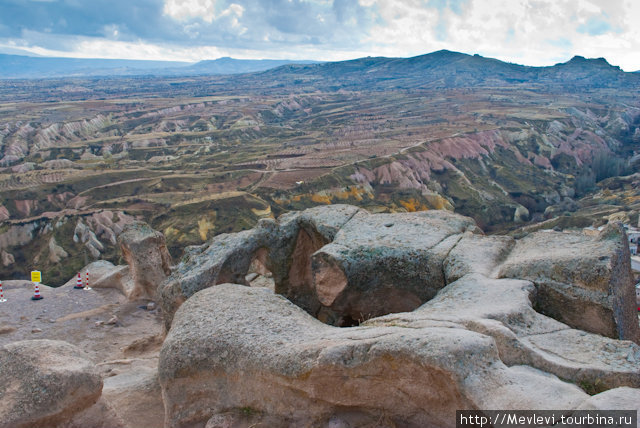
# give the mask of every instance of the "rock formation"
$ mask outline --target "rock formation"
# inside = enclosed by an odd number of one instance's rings
[[[330,207],[318,207],[299,212],[284,214],[277,222],[267,219],[261,220],[254,229],[233,234],[222,234],[213,238],[209,244],[187,248],[182,262],[176,266],[175,271],[159,288],[159,298],[164,312],[166,328],[170,327],[173,314],[186,299],[198,291],[216,284],[228,282],[246,284],[245,278],[251,266],[258,262],[272,273],[277,292],[286,296],[303,307],[318,307],[318,300],[311,294],[311,255],[327,243],[331,242],[340,228],[357,214],[369,215],[357,207],[345,205],[334,205]]]
[[[346,205],[332,205],[284,215],[278,221],[264,220],[254,229],[235,234],[220,235],[204,246],[191,247],[175,271],[159,289],[167,330],[171,324],[172,315],[183,302],[197,291],[225,282],[247,284],[245,277],[253,261],[258,260],[273,274],[276,291],[324,322],[341,326],[353,325],[363,320],[393,312],[410,311],[433,298],[441,288],[469,273],[480,273],[489,278],[514,278],[531,280],[536,286],[535,305],[540,311],[573,327],[615,338],[639,341],[640,335],[633,300],[633,290],[626,239],[622,228],[611,226],[595,238],[581,233],[537,232],[517,241],[508,237],[485,237],[470,218],[442,211],[395,214],[374,214]]]
[[[521,239],[483,235],[471,219],[450,213],[371,214],[350,206],[327,206],[282,216],[278,221],[263,221],[253,230],[215,237],[209,245],[193,248],[159,290],[168,334],[162,348],[158,370],[168,427],[220,426],[251,422],[287,426],[312,425],[358,426],[378,421],[403,426],[453,426],[455,409],[553,409],[602,408],[614,400],[634,404],[640,387],[640,347],[628,256],[625,252],[626,237],[620,228],[611,226],[594,238],[578,233],[538,232]],[[264,288],[247,287],[246,274],[256,263],[273,273],[276,293]]]
[[[129,266],[134,283],[134,288],[129,295],[130,299],[146,298],[155,299],[157,288],[171,272],[171,257],[166,246],[164,236],[160,233],[154,230],[147,224],[143,222],[135,222],[125,226],[124,231],[117,237],[124,258]]]
[[[381,420],[400,426],[455,426],[455,409],[574,409],[592,399],[576,385],[595,385],[602,389],[631,385],[622,395],[631,401],[640,387],[640,347],[628,341],[621,342],[574,330],[532,310],[528,295],[535,289],[530,282],[517,280],[490,280],[471,274],[446,287],[437,297],[414,312],[390,315],[365,322],[361,326],[343,329],[323,324],[287,300],[267,290],[224,284],[195,293],[178,311],[161,352],[159,369],[168,427],[200,426],[234,408],[240,418],[241,408],[266,417],[276,426],[324,425],[335,419],[359,426]],[[579,343],[577,348],[566,343]]]
[[[581,233],[571,233],[535,232],[517,241],[515,247],[500,269],[498,277],[521,278],[533,281],[537,289],[536,306],[544,313],[573,327],[615,338],[639,340],[638,322],[634,299],[633,278],[631,273],[629,247],[621,226],[608,225],[596,239]]]
[[[454,426],[456,409],[560,409],[568,415],[579,409],[640,409],[640,349],[626,238],[622,229],[612,225],[595,237],[576,233],[537,232],[520,239],[484,235],[469,218],[441,211],[395,214],[372,214],[352,206],[338,204],[285,214],[277,220],[262,220],[253,230],[217,236],[206,245],[190,248],[179,265],[170,269],[162,235],[141,222],[127,227],[118,239],[130,266],[116,266],[101,260],[82,269],[91,274],[93,291],[73,290],[74,278],[60,288],[41,287],[46,300],[26,306],[31,291],[25,281],[7,281],[7,310],[0,313],[0,322],[9,328],[0,329],[0,386],[0,427],[121,428],[267,426]],[[161,319],[152,301],[157,283],[166,336],[159,334]],[[27,337],[66,338],[88,353],[68,343],[48,340],[21,341]],[[273,282],[272,288],[254,286]]]
[[[102,379],[89,359],[80,349],[65,342],[46,340],[17,341],[0,348],[0,371],[2,378],[0,385],[0,427],[4,428],[51,427],[71,420],[77,414],[93,405],[101,395],[102,387]]]

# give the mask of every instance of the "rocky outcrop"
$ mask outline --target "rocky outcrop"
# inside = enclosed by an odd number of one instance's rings
[[[10,214],[6,207],[5,207],[2,205],[0,205],[0,221],[8,220],[10,218]]]
[[[161,303],[166,315],[165,324],[169,329],[173,314],[182,303],[197,291],[226,282],[249,285],[245,277],[256,262],[272,273],[276,291],[314,316],[331,325],[347,326],[388,313],[410,311],[433,298],[440,289],[466,275],[476,273],[489,278],[510,278],[531,280],[536,287],[535,304],[538,310],[570,326],[614,338],[640,340],[626,240],[622,231],[612,226],[596,237],[575,233],[539,232],[518,240],[508,237],[484,236],[472,219],[444,211],[389,214],[372,214],[347,205],[321,207],[282,216],[276,221],[263,219],[255,229],[233,234],[220,235],[205,246],[191,247],[174,272],[160,288]]]
[[[618,408],[622,408],[630,410],[635,410],[640,413],[640,389],[634,389],[626,387],[622,387],[603,392],[592,397],[580,406],[579,410],[604,410]]]
[[[134,283],[134,289],[129,295],[130,299],[146,298],[155,299],[157,288],[171,272],[171,257],[167,249],[164,237],[161,233],[154,230],[147,224],[143,222],[135,222],[125,226],[123,232],[117,237],[123,256],[129,267]]]
[[[227,426],[258,423],[287,426],[362,426],[380,421],[399,426],[454,426],[455,409],[566,409],[568,414],[577,409],[608,405],[618,408],[604,391],[624,403],[634,402],[640,387],[640,348],[631,317],[635,315],[628,262],[624,263],[626,236],[613,226],[597,236],[546,232],[519,239],[482,235],[471,219],[446,212],[433,212],[373,215],[349,206],[327,206],[262,222],[253,230],[216,237],[209,246],[193,248],[161,289],[169,331],[160,354],[159,370],[168,427]],[[249,269],[272,271],[276,291],[248,286],[245,277]],[[569,288],[578,298],[565,302],[548,291]],[[585,312],[595,318],[587,325],[578,322]],[[595,331],[600,325],[610,325],[610,330]]]
[[[581,233],[561,233],[550,231],[535,232],[519,240],[500,269],[498,277],[520,278],[532,281],[537,286],[536,306],[544,313],[573,327],[615,338],[638,340],[640,336],[634,302],[633,280],[630,265],[630,256],[626,236],[621,226],[610,225],[595,238]]]
[[[13,255],[3,250],[0,253],[0,259],[2,263],[3,266],[9,266],[15,263],[15,259]]]
[[[268,219],[262,219],[254,229],[233,234],[221,234],[212,239],[209,244],[196,247],[188,247],[182,260],[173,273],[162,285],[159,292],[167,329],[170,327],[173,314],[185,300],[198,291],[217,284],[228,282],[234,282],[248,285],[245,278],[251,267],[260,264],[263,270],[272,273],[276,291],[306,308],[318,307],[318,299],[311,294],[311,255],[326,244],[332,241],[341,227],[358,214],[367,215],[366,211],[347,205],[334,205],[330,207],[318,207],[299,212],[285,214],[279,218],[278,222]]]
[[[66,424],[77,414],[93,405],[101,395],[102,379],[95,371],[93,365],[78,348],[65,342],[46,340],[34,340],[11,343],[0,349],[0,371],[2,378],[0,385],[0,427],[6,428],[33,427],[53,427]]]
[[[110,262],[103,260],[99,260],[88,265],[81,271],[89,273],[91,280],[91,287],[96,288],[111,288],[117,290],[129,300],[135,300],[136,290],[134,282],[130,272],[130,267],[126,265],[115,266]],[[70,282],[76,281],[73,278]]]
[[[433,299],[412,313],[404,314],[392,314],[371,321],[365,325],[392,325],[407,326],[418,325],[428,319],[455,323],[468,329],[493,337],[499,350],[500,358],[508,366],[523,365],[531,366],[584,386],[590,393],[597,392],[587,386],[602,390],[624,386],[640,387],[640,370],[637,364],[640,359],[640,346],[628,341],[620,341],[574,329],[535,311],[531,302],[535,300],[536,288],[529,280],[493,279],[477,274],[469,274],[450,284]]]
[[[113,408],[121,420],[125,421],[126,428],[155,428],[162,427],[164,422],[164,410],[160,387],[158,380],[157,370],[141,367],[140,369],[109,377],[104,382],[103,397]]]
[[[466,230],[476,228],[472,219],[443,211],[428,211],[416,213],[365,215],[356,216],[342,227],[333,241],[312,254],[313,290],[321,306],[318,317],[333,325],[349,325],[361,320],[394,312],[410,311],[434,297],[438,290],[446,285],[443,269],[444,260]]]
[[[60,246],[56,243],[55,237],[51,237],[48,244],[49,254],[49,261],[52,263],[59,263],[63,259],[70,255]]]
[[[535,289],[532,282],[506,279],[498,280],[470,274],[444,288],[436,298],[411,313],[396,314],[371,320],[358,327],[343,329],[323,324],[287,300],[267,290],[224,284],[198,292],[184,303],[177,313],[160,355],[159,374],[163,392],[168,427],[204,426],[207,421],[240,420],[243,408],[275,425],[300,426],[339,423],[360,426],[383,420],[391,425],[408,426],[455,426],[455,409],[528,409],[563,408],[569,412],[590,400],[589,395],[575,385],[598,381],[603,389],[629,385],[629,397],[634,397],[640,384],[640,372],[636,363],[627,360],[627,353],[640,353],[640,347],[629,342],[621,342],[574,330],[532,310],[529,296]],[[584,347],[577,351],[558,345],[547,348],[536,344],[528,338],[559,331],[574,339],[585,337],[611,350],[604,358],[591,359],[601,350]]]
[[[465,232],[459,239],[454,246],[449,252],[443,263],[445,281],[448,284],[453,282],[468,274],[475,273],[481,274],[487,277],[494,277],[494,271],[504,260],[509,254],[515,244],[515,240],[507,236],[486,236],[477,233]]]
[[[104,249],[104,245],[98,239],[95,234],[82,220],[78,220],[74,233],[73,238],[74,242],[78,243],[82,243],[87,250],[88,250],[92,257],[98,258]]]

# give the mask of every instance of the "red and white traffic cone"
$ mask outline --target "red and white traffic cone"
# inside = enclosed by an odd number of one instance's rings
[[[89,287],[89,274],[90,273],[86,272],[86,281],[85,285],[84,290],[90,290],[93,288]]]
[[[4,298],[2,286],[2,282],[0,280],[0,303],[8,301]]]
[[[31,300],[40,300],[44,298],[40,295],[40,293],[39,284],[35,282],[34,287],[34,296],[32,296]]]
[[[81,289],[85,288],[83,286],[81,275],[81,273],[78,273],[76,284],[74,287],[74,289]]]

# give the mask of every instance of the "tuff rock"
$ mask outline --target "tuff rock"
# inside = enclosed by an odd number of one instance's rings
[[[334,325],[347,326],[388,313],[410,311],[433,298],[443,287],[469,273],[479,273],[489,278],[529,279],[537,288],[534,297],[536,309],[572,327],[619,339],[640,340],[626,237],[620,226],[610,226],[595,237],[580,233],[536,232],[520,239],[498,236],[484,236],[472,219],[444,211],[390,214],[373,214],[349,205],[332,205],[284,215],[277,220],[263,220],[253,229],[238,233],[219,235],[206,245],[190,248],[173,273],[159,288],[160,303],[165,313],[165,328],[169,329],[175,312],[182,303],[197,291],[222,283],[250,284],[246,275],[256,266],[272,273],[276,291],[324,322]]]
[[[637,399],[640,383],[640,350],[629,263],[625,259],[626,236],[619,227],[610,227],[594,238],[576,233],[542,232],[520,239],[483,235],[471,219],[446,212],[371,214],[350,206],[327,206],[285,215],[276,220],[264,220],[253,230],[216,237],[207,245],[192,248],[160,289],[168,334],[162,347],[158,369],[168,427],[210,427],[261,424],[280,426],[360,426],[379,423],[400,426],[455,426],[455,409],[566,409],[567,414],[582,408],[621,408]],[[276,290],[247,286],[271,272]]]
[[[437,297],[415,311],[372,319],[357,327],[339,328],[322,323],[283,297],[266,290],[231,284],[223,284],[198,292],[180,307],[161,351],[159,369],[168,427],[204,426],[209,420],[234,419],[232,410],[249,409],[281,426],[321,426],[337,419],[362,425],[384,419],[400,426],[455,426],[455,409],[575,409],[591,398],[576,385],[596,384],[605,389],[628,386],[627,396],[634,397],[640,384],[638,365],[624,359],[630,353],[640,353],[640,347],[628,341],[617,341],[572,329],[533,311],[529,298],[535,287],[528,281],[504,279],[487,279],[477,274],[470,274],[444,288]],[[564,333],[564,339],[548,346],[544,340],[531,340],[545,334],[553,336]],[[584,340],[577,351],[565,345],[567,340]],[[459,307],[452,303],[465,294],[469,294]]]
[[[141,298],[156,299],[157,288],[171,272],[171,257],[166,246],[164,235],[154,230],[147,224],[143,222],[135,222],[125,226],[123,231],[117,238],[124,258],[129,267],[134,286],[128,296],[132,300]]]
[[[26,428],[67,426],[74,417],[95,404],[101,395],[103,383],[93,364],[79,348],[65,342],[48,340],[15,341],[0,348],[0,371],[2,378],[0,382],[0,428]]]
[[[633,276],[631,272],[629,248],[622,225],[608,225],[596,238],[579,232],[535,232],[519,240],[501,267],[498,276],[502,277],[528,279],[537,286],[536,305],[540,311],[573,327],[615,338],[639,340],[638,319],[634,304]]]

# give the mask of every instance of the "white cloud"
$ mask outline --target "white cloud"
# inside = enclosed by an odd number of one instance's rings
[[[364,56],[412,56],[443,49],[479,54],[507,61],[531,65],[549,65],[570,59],[575,54],[591,57],[602,57],[630,72],[640,69],[640,0],[288,0],[164,0],[157,6],[145,1],[137,14],[127,0],[118,0],[120,18],[106,17],[87,1],[84,11],[94,19],[86,19],[63,1],[45,8],[49,3],[29,3],[42,9],[41,13],[25,14],[21,22],[6,21],[0,24],[0,49],[9,50],[14,46],[43,55],[120,58],[196,60],[227,56],[242,58],[272,58],[338,60]],[[10,9],[0,1],[0,10],[9,13]]]
[[[163,13],[174,19],[181,21],[195,18],[199,18],[210,23],[215,19],[215,0],[166,0],[163,9]]]
[[[202,58],[216,58],[228,55],[226,51],[213,47],[187,48],[180,46],[161,44],[163,45],[141,42],[126,42],[97,38],[84,38],[77,41],[73,50],[67,51],[43,48],[38,46],[25,45],[13,40],[0,41],[0,49],[19,47],[21,51],[41,56],[76,58],[136,59],[151,60],[182,61],[193,62],[198,61]]]
[[[239,59],[314,59],[330,61],[345,60],[368,55],[367,51],[346,51],[334,50],[328,51],[312,46],[292,46],[288,49],[276,49],[272,50],[258,49],[234,49],[220,48],[213,46],[185,46],[174,44],[157,44],[140,41],[136,42],[127,42],[98,38],[84,38],[76,40],[73,50],[61,50],[49,49],[15,40],[0,40],[0,51],[14,52],[18,54],[28,53],[40,56],[75,58],[98,58],[121,59],[157,60],[195,62],[205,59],[214,59],[229,56]]]
[[[165,0],[163,10],[163,14],[179,21],[183,21],[197,19],[210,23],[222,17],[230,17],[234,26],[239,26],[238,20],[243,14],[245,10],[244,7],[238,4],[233,4],[216,15],[216,0]]]
[[[425,7],[423,2],[412,0],[360,0],[360,4],[377,8],[383,21],[372,29],[368,37],[364,38],[364,50],[391,56],[417,55],[440,49],[447,49],[489,56],[508,61],[532,65],[549,65],[568,60],[574,53],[590,57],[605,57],[612,63],[629,70],[640,70],[640,36],[637,24],[640,19],[640,1],[614,0],[469,0],[461,5],[459,14],[447,8],[439,9]],[[589,23],[598,27],[589,35]]]

